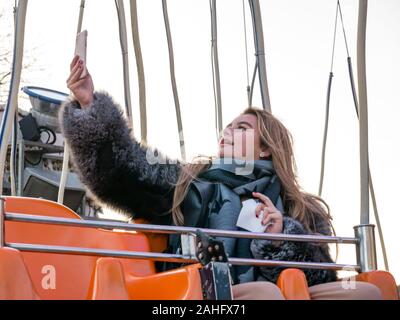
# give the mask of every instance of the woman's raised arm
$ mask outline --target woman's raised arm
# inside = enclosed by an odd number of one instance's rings
[[[81,180],[100,201],[132,217],[144,218],[157,223],[159,217],[171,209],[174,187],[180,173],[181,163],[163,156],[158,150],[143,146],[130,134],[131,130],[126,121],[120,108],[106,92],[96,92],[93,96],[93,101],[82,109],[76,99],[69,100],[62,105],[59,115],[60,124],[65,138],[72,152],[72,160],[80,176]],[[151,155],[156,155],[159,161],[154,162]]]

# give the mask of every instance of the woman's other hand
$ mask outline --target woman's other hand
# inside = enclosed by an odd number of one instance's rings
[[[93,94],[94,90],[93,82],[90,74],[87,69],[87,73],[85,77],[81,78],[81,75],[85,67],[83,62],[77,54],[73,59],[70,65],[70,74],[67,80],[67,86],[71,91],[76,99],[80,104],[82,108],[86,108],[92,103],[94,98]]]
[[[265,232],[270,233],[282,233],[283,229],[283,216],[281,212],[277,209],[269,198],[263,194],[257,192],[253,192],[253,197],[260,199],[262,203],[259,204],[256,208],[255,213],[257,217],[263,213],[262,224],[266,226]]]

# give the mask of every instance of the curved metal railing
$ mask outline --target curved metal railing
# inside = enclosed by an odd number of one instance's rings
[[[114,250],[61,246],[18,243],[4,243],[4,221],[26,222],[33,223],[69,226],[88,228],[119,229],[147,233],[194,235],[198,229],[211,236],[292,241],[301,242],[333,243],[344,244],[355,244],[357,248],[357,265],[330,263],[268,260],[229,257],[229,264],[234,265],[275,266],[308,269],[320,269],[366,271],[376,270],[376,256],[372,225],[356,226],[356,237],[346,237],[315,235],[276,234],[241,231],[230,231],[224,230],[164,225],[143,224],[90,220],[84,220],[27,214],[13,213],[5,213],[3,199],[0,203],[1,207],[0,222],[1,226],[0,233],[0,244],[23,251],[71,254],[114,257],[185,263],[194,263],[198,262],[195,256],[187,254],[173,254],[150,252],[142,252],[122,250]]]

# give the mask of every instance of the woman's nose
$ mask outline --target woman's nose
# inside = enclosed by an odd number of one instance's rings
[[[225,128],[220,132],[219,137],[219,139],[220,141],[226,137],[227,137],[229,133],[227,128]]]
[[[233,135],[233,128],[231,127],[227,127],[229,128],[225,128],[224,133],[225,137],[226,136],[232,137]]]

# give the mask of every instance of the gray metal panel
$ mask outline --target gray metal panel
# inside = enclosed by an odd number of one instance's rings
[[[61,172],[57,171],[52,171],[36,167],[26,167],[24,170],[24,188],[25,188],[29,180],[32,176],[36,177],[58,188],[61,176]],[[80,181],[76,173],[69,173],[67,179],[66,188],[70,190],[79,191],[85,192],[85,187]]]

